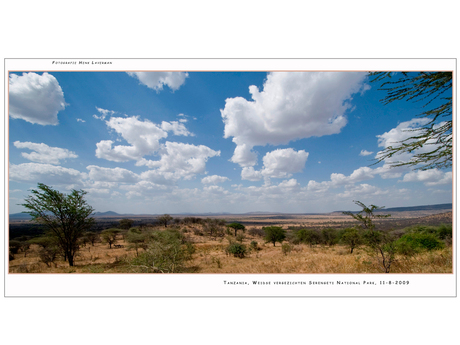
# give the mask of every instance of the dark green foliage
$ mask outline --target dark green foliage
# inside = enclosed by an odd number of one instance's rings
[[[35,222],[39,223],[44,225],[48,235],[55,238],[58,245],[64,254],[65,259],[68,260],[70,266],[74,266],[74,258],[79,249],[80,240],[83,236],[91,227],[94,222],[94,218],[90,217],[94,210],[89,206],[84,198],[87,192],[80,190],[72,190],[70,194],[66,195],[39,182],[37,190],[32,190],[32,194],[25,199],[25,204],[20,204],[29,210],[24,213],[29,213]]]
[[[235,223],[228,224],[227,227],[233,229],[235,234],[235,236],[237,236],[237,232],[238,230],[242,230],[244,233],[246,229],[244,225],[239,223],[233,222]]]
[[[226,249],[226,252],[235,256],[236,257],[242,258],[246,255],[248,251],[245,245],[241,243],[236,242],[232,242]]]
[[[258,242],[256,241],[251,241],[250,246],[251,250],[256,250],[260,249],[258,247]]]
[[[431,250],[444,249],[444,243],[437,238],[435,234],[427,233],[407,233],[396,241],[396,245],[400,253],[408,255],[413,255],[424,250],[432,251]]]
[[[332,228],[325,228],[327,229],[322,229],[321,232],[322,242],[327,245],[330,246],[331,246],[335,245],[338,241],[339,240],[338,236],[338,232],[336,229]]]
[[[354,248],[355,248],[361,244],[362,242],[361,236],[357,229],[351,228],[347,228],[342,232],[340,240],[341,242],[342,243],[350,247],[350,253],[353,253]]]
[[[295,233],[296,239],[299,243],[304,243],[309,244],[311,248],[312,246],[320,243],[321,241],[321,235],[318,231],[310,229],[303,229],[299,230]]]
[[[399,142],[394,146],[390,146],[379,153],[375,164],[397,155],[405,153],[410,153],[421,147],[429,148],[433,145],[431,150],[415,154],[410,161],[397,161],[391,163],[390,167],[407,166],[420,166],[415,169],[426,170],[436,168],[448,168],[452,166],[452,72],[428,72],[408,73],[404,72],[393,75],[393,72],[374,72],[369,74],[373,77],[372,82],[383,81],[380,90],[387,91],[387,96],[381,101],[385,104],[401,100],[416,102],[422,102],[424,110],[419,116],[429,118],[430,121],[417,130],[412,130],[414,134],[409,138]]]
[[[128,219],[123,219],[119,221],[120,225],[118,226],[122,229],[123,229],[127,230],[131,228],[134,222],[134,220]]]
[[[282,227],[276,226],[271,226],[267,227],[263,227],[263,229],[265,233],[265,239],[266,243],[273,243],[275,247],[276,246],[276,242],[282,243],[286,237],[286,232]]]

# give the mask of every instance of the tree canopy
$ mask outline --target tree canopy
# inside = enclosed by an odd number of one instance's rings
[[[91,227],[94,222],[94,218],[90,217],[94,210],[86,201],[84,197],[88,192],[73,189],[70,194],[67,195],[51,188],[51,187],[39,182],[37,190],[31,190],[32,194],[25,199],[25,204],[20,204],[29,210],[24,213],[29,213],[35,222],[42,224],[46,227],[48,236],[54,238],[70,266],[74,266],[74,259],[75,255],[79,249],[79,240]]]
[[[413,135],[406,139],[396,143],[395,146],[389,146],[379,153],[374,164],[404,153],[415,153],[409,161],[397,161],[389,163],[390,167],[413,166],[417,170],[426,170],[436,168],[448,168],[452,166],[452,72],[421,72],[417,73],[405,72],[398,73],[388,72],[371,72],[371,82],[382,82],[380,89],[387,92],[386,97],[381,100],[385,105],[395,101],[403,100],[422,103],[425,110],[417,116],[430,119],[426,124],[417,129],[411,129]],[[422,147],[428,150],[413,152]]]

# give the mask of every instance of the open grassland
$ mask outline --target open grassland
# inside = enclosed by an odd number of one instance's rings
[[[252,222],[259,224],[278,225],[286,229],[290,227],[301,228],[315,227],[319,229],[335,224],[339,228],[352,225],[348,218],[341,216],[329,218],[311,216],[310,218],[268,219],[238,219],[247,224],[246,231],[239,240],[250,250],[242,257],[236,257],[225,252],[230,242],[236,239],[228,232],[222,236],[208,236],[200,224],[186,225],[171,225],[166,228],[157,226],[145,230],[164,231],[175,227],[193,247],[193,252],[184,263],[181,273],[201,273],[206,274],[219,273],[264,274],[277,273],[383,273],[378,257],[370,253],[366,246],[359,246],[350,254],[350,248],[342,244],[330,245],[310,245],[303,243],[294,244],[287,239],[281,243],[265,243],[260,226],[248,225]],[[71,267],[60,257],[46,265],[39,256],[40,246],[33,243],[26,252],[19,250],[9,262],[9,273],[137,273],[133,261],[137,256],[136,251],[125,239],[124,235],[118,233],[115,247],[102,242],[88,243],[82,245],[75,260],[75,266]],[[447,246],[442,249],[423,252],[412,256],[397,256],[391,267],[391,273],[452,273],[452,246]],[[439,216],[432,221],[439,224],[439,220],[447,216]],[[138,254],[142,255],[145,250],[138,247]],[[283,244],[287,244],[288,250],[283,251]]]

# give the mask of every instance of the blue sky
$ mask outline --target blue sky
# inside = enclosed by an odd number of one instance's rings
[[[111,211],[141,214],[224,212],[238,213],[259,211],[305,213],[356,209],[353,200],[389,207],[410,206],[452,202],[452,170],[414,171],[410,168],[388,168],[389,161],[370,166],[377,153],[391,143],[408,137],[406,130],[419,127],[424,121],[416,116],[422,111],[421,104],[402,101],[384,105],[380,101],[386,94],[369,81],[366,72],[256,72],[25,72],[9,73],[9,213],[22,212],[24,208],[18,205],[40,181],[66,193],[73,188],[88,191],[87,200],[99,212]]]

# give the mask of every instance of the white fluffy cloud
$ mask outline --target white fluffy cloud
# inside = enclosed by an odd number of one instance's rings
[[[125,117],[127,118],[117,117],[112,117],[106,121],[107,126],[116,132],[131,145],[117,145],[113,147],[114,141],[110,140],[103,140],[96,144],[96,157],[118,162],[125,162],[131,160],[139,161],[146,155],[154,154],[161,148],[160,140],[168,137],[167,131],[171,131],[176,135],[188,136],[193,134],[188,131],[184,124],[176,121],[168,122],[163,121],[160,126],[148,120],[139,121],[139,116]]]
[[[184,72],[127,72],[130,76],[139,79],[140,83],[145,85],[149,88],[156,90],[157,92],[163,89],[163,86],[166,85],[174,91],[180,88],[181,85],[184,84],[185,80],[188,76],[188,73]]]
[[[261,170],[257,171],[252,167],[243,167],[241,175],[243,180],[257,181],[263,178],[286,178],[292,176],[292,174],[302,171],[308,158],[309,153],[305,152],[304,150],[296,151],[290,147],[286,149],[278,149],[267,153],[263,158],[263,166]]]
[[[330,177],[330,181],[317,182],[313,180],[309,181],[307,188],[310,191],[320,192],[324,192],[331,188],[336,188],[344,186],[350,186],[358,182],[366,180],[373,179],[376,171],[368,167],[361,167],[353,171],[353,173],[348,176],[340,173],[332,173]]]
[[[89,176],[91,180],[95,181],[112,182],[131,183],[139,181],[140,179],[138,175],[129,170],[117,167],[115,168],[105,168],[97,166],[91,165],[86,167],[89,172]]]
[[[263,176],[267,177],[278,178],[283,178],[290,177],[294,173],[300,172],[304,167],[308,157],[309,153],[305,152],[304,150],[296,151],[291,148],[286,149],[278,149],[268,153],[263,157],[263,161],[264,165],[261,172]]]
[[[59,148],[55,147],[51,147],[43,143],[39,143],[25,142],[15,141],[14,144],[15,147],[21,149],[28,149],[34,151],[30,153],[20,153],[23,157],[33,162],[42,163],[47,163],[57,165],[59,164],[61,160],[69,158],[77,158],[78,156],[73,152],[66,149]]]
[[[191,134],[187,129],[184,124],[186,120],[182,121],[173,121],[169,122],[163,121],[161,125],[161,128],[166,131],[172,131],[174,135],[181,136],[194,136],[192,132]]]
[[[131,146],[119,145],[112,147],[113,140],[103,140],[96,144],[96,157],[118,162],[125,162],[131,160],[140,160],[144,155],[153,154],[160,148],[159,140],[167,137],[167,132],[155,124],[148,120],[140,121],[138,116],[128,117],[129,118],[114,117],[110,118],[106,123],[108,127],[114,130],[124,138]]]
[[[15,74],[10,74],[9,81],[9,116],[16,119],[22,119],[33,124],[48,125],[56,125],[59,123],[57,115],[59,111],[64,110],[66,105],[64,98],[64,94],[58,82],[55,77],[45,72],[41,75],[34,73],[24,73],[20,76]]]
[[[20,182],[34,182],[32,183],[40,182],[53,186],[58,185],[70,186],[68,185],[82,185],[82,180],[87,178],[87,174],[84,174],[74,169],[66,168],[59,166],[49,164],[29,163],[17,164],[19,165],[11,164],[9,166],[9,174],[10,180]]]
[[[233,137],[233,141],[237,146],[231,161],[245,167],[254,166],[257,162],[257,154],[252,150],[254,146],[286,144],[293,140],[315,136],[321,136],[339,133],[347,122],[345,113],[350,107],[349,103],[353,94],[363,90],[363,83],[366,73],[336,72],[273,72],[268,75],[262,91],[253,85],[248,88],[252,96],[252,101],[248,101],[242,97],[230,98],[226,100],[225,108],[220,111],[225,125],[224,134],[225,138]]]
[[[448,184],[452,183],[452,172],[443,172],[437,169],[429,169],[431,170],[419,171],[412,171],[404,176],[403,182],[423,182],[427,186],[432,186],[437,185]]]
[[[213,185],[217,184],[222,183],[229,180],[229,178],[224,176],[214,175],[210,176],[207,176],[205,177],[200,181],[204,184],[209,184]]]
[[[208,158],[220,155],[220,151],[215,151],[206,146],[202,145],[198,146],[194,145],[167,141],[162,147],[161,152],[160,150],[161,159],[157,161],[142,159],[137,162],[136,165],[140,166],[144,165],[153,168],[162,173],[169,173],[173,174],[174,178],[181,178],[188,179],[192,178],[195,174],[204,173]]]
[[[367,156],[373,154],[373,152],[368,151],[363,149],[363,151],[362,149],[359,155],[362,156]]]
[[[385,149],[391,146],[399,146],[402,141],[419,134],[417,130],[432,120],[428,118],[416,118],[409,121],[403,122],[396,127],[385,133],[377,136],[378,140],[378,146]],[[414,154],[425,153],[435,149],[434,141],[428,141],[425,145],[420,148],[415,150],[411,153],[403,153],[384,160],[385,164],[388,164],[400,161],[402,162],[406,162],[410,161]],[[379,159],[381,154],[379,151],[374,158]]]

